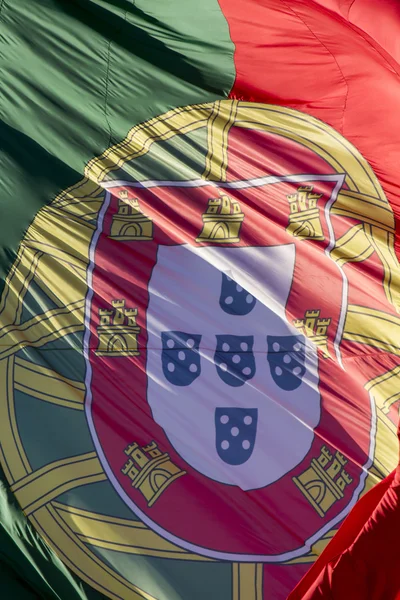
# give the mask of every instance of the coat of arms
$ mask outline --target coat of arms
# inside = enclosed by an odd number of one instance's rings
[[[158,121],[134,127],[125,141],[89,164],[85,178],[40,211],[22,243],[0,307],[8,325],[3,329],[0,362],[4,391],[0,412],[6,433],[2,447],[3,468],[25,512],[80,575],[112,597],[137,598],[137,588],[128,568],[140,555],[150,561],[189,560],[194,565],[232,564],[232,573],[243,573],[246,598],[261,600],[270,569],[312,562],[358,498],[396,463],[397,443],[395,433],[398,361],[398,267],[393,248],[393,215],[373,172],[358,152],[330,127],[294,110],[229,100],[173,111]],[[197,148],[197,157],[181,171],[175,153],[184,138]],[[58,210],[63,217],[56,245],[40,237]],[[43,437],[44,456],[31,451],[28,439],[33,429]],[[357,356],[367,348],[373,357],[367,370],[358,367]],[[373,291],[362,285],[370,268],[379,284]],[[20,407],[36,405],[28,424]],[[164,162],[162,179],[156,175],[161,156]],[[337,401],[344,389],[347,402]]]

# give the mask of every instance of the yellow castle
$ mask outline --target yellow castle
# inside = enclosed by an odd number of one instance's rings
[[[207,210],[202,216],[203,222],[203,227],[199,237],[195,240],[198,242],[210,241],[220,243],[234,243],[240,241],[240,229],[244,218],[244,214],[241,210],[240,203],[221,191],[219,197],[209,199]]]
[[[97,355],[120,356],[139,356],[137,337],[141,328],[137,326],[136,319],[138,311],[137,308],[125,308],[125,300],[113,300],[112,305],[113,309],[99,309],[100,323],[97,329],[99,340],[99,344],[96,353]]]
[[[290,207],[289,225],[286,230],[295,237],[304,239],[323,240],[324,236],[319,214],[319,209],[317,205],[318,201],[323,195],[315,193],[313,186],[304,186],[298,188],[296,192],[287,196]]]
[[[330,357],[328,346],[328,329],[331,322],[331,318],[320,318],[320,310],[307,310],[304,315],[304,319],[297,319],[293,321],[294,326],[313,343],[322,350],[322,355],[326,358]]]
[[[119,193],[118,208],[118,212],[113,216],[110,234],[110,238],[122,241],[149,241],[153,239],[153,224],[152,220],[141,212],[138,200],[137,198],[129,197],[128,191],[122,191]]]
[[[124,451],[130,458],[121,470],[122,473],[130,478],[132,487],[139,489],[146,499],[150,508],[170,484],[178,478],[187,473],[177,467],[170,459],[169,455],[160,451],[155,441],[144,447],[140,447],[137,443],[130,444]]]
[[[351,484],[353,480],[344,468],[348,461],[341,453],[337,451],[334,456],[325,445],[321,447],[319,458],[313,458],[309,467],[297,477],[293,477],[293,481],[319,515],[323,517],[335,502],[343,498],[345,494],[346,487]]]

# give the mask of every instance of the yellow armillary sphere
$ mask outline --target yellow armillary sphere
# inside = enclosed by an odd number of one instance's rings
[[[400,325],[399,268],[394,249],[394,216],[376,177],[360,153],[331,127],[303,113],[271,105],[226,100],[175,109],[131,129],[125,139],[88,163],[84,178],[40,210],[24,236],[1,297],[0,416],[2,427],[1,461],[8,480],[25,513],[65,563],[84,580],[111,599],[159,599],[160,588],[148,572],[176,569],[183,560],[203,595],[241,600],[263,600],[270,567],[314,562],[358,498],[397,465],[396,413]],[[358,403],[339,408],[333,398],[337,380]],[[378,275],[368,280],[370,268]]]

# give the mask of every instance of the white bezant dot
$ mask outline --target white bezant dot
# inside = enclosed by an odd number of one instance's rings
[[[239,434],[239,429],[236,427],[232,427],[231,430],[231,435],[235,437]]]
[[[253,418],[248,415],[244,417],[244,424],[247,425],[251,425]]]
[[[196,364],[194,363],[192,363],[189,367],[190,372],[195,373],[198,371],[198,368]]]
[[[272,346],[273,350],[276,352],[278,352],[280,349],[280,344],[278,342],[274,342]]]
[[[248,440],[244,440],[242,443],[242,445],[243,449],[248,450],[250,447],[250,441]]]
[[[230,282],[232,281],[232,278],[230,276],[226,275],[227,281]]]
[[[241,292],[243,290],[242,286],[241,286],[238,284],[237,283],[236,288],[237,292]]]
[[[251,374],[251,368],[247,367],[245,367],[242,371],[243,375],[247,375],[246,376]]]
[[[179,350],[178,355],[179,360],[183,360],[181,361],[185,360],[185,352],[181,351],[180,352]]]
[[[280,367],[276,367],[275,370],[275,374],[279,376],[282,375],[282,369]]]
[[[170,339],[169,340],[168,338],[167,343],[168,348],[172,348],[176,345],[175,344],[174,340]]]
[[[239,363],[241,359],[239,355],[234,355],[232,358],[233,363],[237,364]]]
[[[293,374],[297,376],[300,375],[302,370],[301,367],[295,367],[293,370]]]
[[[249,304],[253,302],[253,296],[249,294],[246,297],[246,302]]]
[[[195,344],[195,341],[191,338],[190,338],[186,341],[186,345],[190,348],[193,348]]]
[[[287,354],[285,354],[283,358],[283,362],[287,364],[289,364],[291,361],[291,357]]]
[[[228,343],[223,343],[222,348],[223,351],[226,352],[230,350],[230,347]]]
[[[227,424],[229,421],[229,417],[226,415],[222,415],[220,418],[220,422],[223,424]]]
[[[248,344],[244,342],[243,341],[240,345],[241,350],[243,351],[247,351],[248,349]]]
[[[233,300],[233,297],[231,296],[229,296],[225,298],[225,304],[229,304],[228,305],[232,304]]]
[[[293,347],[294,350],[296,351],[300,351],[301,349],[301,345],[298,341]]]
[[[170,362],[171,363],[168,363],[167,367],[169,372],[174,372],[175,368],[175,367],[174,363]]]
[[[223,363],[220,364],[220,369],[225,372],[227,371],[227,364]]]
[[[223,450],[227,450],[229,447],[229,442],[227,440],[223,440],[221,443],[221,447]]]

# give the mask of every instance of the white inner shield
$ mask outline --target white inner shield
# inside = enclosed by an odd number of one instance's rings
[[[149,304],[147,314],[148,345],[147,362],[148,391],[147,398],[155,420],[164,430],[172,445],[188,464],[211,479],[246,490],[261,488],[276,481],[300,462],[309,451],[320,416],[320,397],[318,387],[318,360],[316,350],[306,341],[306,372],[299,387],[293,391],[285,391],[273,381],[267,357],[267,335],[282,336],[298,335],[298,331],[285,319],[285,307],[292,282],[295,259],[295,245],[289,244],[283,246],[236,248],[177,246],[160,246],[156,263],[149,284]],[[258,423],[254,449],[250,457],[244,464],[230,465],[220,458],[216,446],[215,409],[232,407],[258,409]],[[200,349],[201,375],[188,386],[176,386],[168,381],[163,371],[161,333],[169,331],[178,331],[201,335]],[[228,385],[219,377],[214,361],[217,335],[254,335],[254,352],[256,368],[254,377],[238,388]],[[225,273],[258,300],[248,315],[229,315],[221,309],[220,301],[222,273]]]

